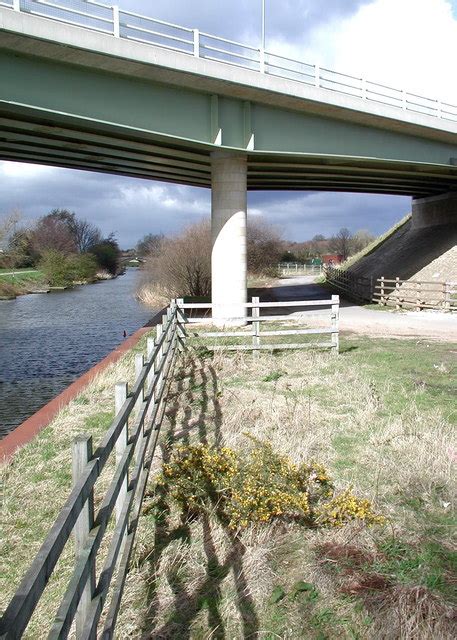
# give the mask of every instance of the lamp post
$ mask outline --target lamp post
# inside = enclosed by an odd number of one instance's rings
[[[260,71],[265,74],[265,0],[261,0],[261,37],[260,60]]]
[[[261,26],[261,46],[262,50],[265,50],[265,0],[262,0],[262,5]]]

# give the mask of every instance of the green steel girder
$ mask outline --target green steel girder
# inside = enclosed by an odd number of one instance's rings
[[[457,166],[450,161],[457,156],[457,136],[449,142],[435,139],[425,130],[421,136],[321,116],[194,90],[29,56],[0,50],[0,159],[34,162],[157,179],[199,186],[210,186],[210,152],[222,147],[246,153],[248,160],[248,189],[318,189],[425,195],[457,189]]]

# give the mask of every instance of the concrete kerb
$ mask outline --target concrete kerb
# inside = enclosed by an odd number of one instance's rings
[[[116,362],[138,343],[140,339],[156,325],[160,323],[165,309],[162,309],[144,326],[139,329],[100,361],[72,383],[63,391],[17,427],[0,441],[0,463],[8,462],[18,449],[28,443],[44,428],[49,425],[53,418],[89,384],[94,378],[111,364]]]

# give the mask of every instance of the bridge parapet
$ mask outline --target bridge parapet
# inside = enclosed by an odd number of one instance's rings
[[[121,9],[117,6],[107,5],[96,0],[38,0],[0,0],[0,6],[48,19],[128,40],[156,46],[171,51],[233,66],[323,89],[331,93],[358,98],[366,103],[393,107],[407,112],[435,117],[444,121],[457,122],[457,105],[352,75],[326,68],[315,64],[286,57],[259,47],[221,37],[201,31]]]

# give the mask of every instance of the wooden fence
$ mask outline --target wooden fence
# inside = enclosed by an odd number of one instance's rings
[[[324,270],[326,281],[332,286],[347,296],[357,301],[371,301],[373,290],[373,278],[361,277],[344,270],[329,265],[325,265]]]
[[[457,311],[457,283],[451,283],[431,281],[422,281],[402,280],[398,278],[392,279],[387,279],[382,277],[377,280],[374,288],[373,301],[385,306],[393,306],[397,309],[413,309],[417,311],[425,309],[430,309],[439,310],[447,312],[452,311]]]
[[[176,303],[172,303],[157,330],[156,339],[148,339],[146,363],[142,354],[137,355],[135,360],[137,379],[130,392],[126,383],[119,383],[115,389],[116,416],[94,452],[91,438],[84,436],[77,438],[73,446],[73,487],[70,495],[0,621],[0,637],[8,640],[21,638],[71,535],[74,536],[76,555],[74,569],[48,637],[54,640],[67,637],[74,621],[76,638],[91,640],[97,638],[102,610],[106,610],[101,637],[112,639],[122,596],[148,476],[165,408],[166,392],[178,348],[182,342],[178,325]],[[108,461],[114,455],[116,464],[111,481],[96,511],[94,503],[94,487]],[[102,567],[95,566],[98,554],[114,512],[115,522],[114,531],[110,531],[110,538]]]
[[[248,340],[248,344],[204,344],[208,350],[251,350],[255,351],[281,349],[320,348],[330,348],[338,352],[339,348],[339,295],[334,295],[330,299],[278,302],[260,302],[258,297],[253,297],[251,302],[245,303],[246,315],[242,317],[231,318],[230,321],[247,323],[248,329],[243,331],[240,327],[236,330],[225,329],[220,331],[193,332],[193,337],[221,339],[239,339]],[[315,328],[283,328],[277,329],[269,328],[261,331],[261,323],[267,321],[280,322],[298,320],[292,316],[280,312],[284,309],[304,309],[309,310],[313,308],[329,309],[329,321],[327,326]],[[187,314],[186,311],[205,310],[213,309],[211,303],[186,303],[182,300],[178,300],[178,308],[182,313],[184,322],[192,324],[203,324],[208,322],[208,318],[204,316],[197,317]],[[293,336],[305,336],[307,335],[326,335],[330,337],[328,341],[312,342],[261,342],[265,338],[269,338]],[[261,315],[261,310],[279,311],[278,315]]]
[[[392,306],[398,309],[408,309],[418,311],[426,309],[437,310],[448,312],[457,311],[457,283],[453,282],[422,281],[412,280],[403,280],[399,278],[390,279],[383,277],[376,279],[356,276],[349,272],[329,266],[325,266],[324,270],[326,277],[326,282],[349,298],[361,302],[373,302],[385,306]]]
[[[316,276],[322,275],[323,271],[323,265],[313,265],[301,263],[279,263],[277,269],[278,275],[283,276],[305,275],[309,275]]]
[[[143,354],[137,354],[135,360],[136,380],[131,391],[126,383],[118,383],[115,388],[115,418],[94,451],[91,437],[81,436],[74,441],[72,455],[73,487],[70,495],[8,606],[0,622],[0,639],[7,640],[21,638],[70,539],[74,537],[75,555],[74,568],[48,636],[49,640],[65,639],[74,627],[77,640],[94,640],[98,637],[108,640],[113,637],[147,483],[165,410],[168,386],[171,381],[176,356],[186,342],[186,323],[208,322],[208,318],[186,317],[186,310],[211,309],[211,304],[186,304],[181,300],[172,302],[156,331],[156,338],[147,339],[146,361]],[[242,319],[252,327],[252,343],[248,346],[227,346],[221,348],[282,349],[308,347],[328,347],[338,351],[338,324],[339,296],[332,296],[331,300],[271,303],[260,303],[257,297],[245,306],[253,312]],[[260,309],[326,307],[330,307],[330,326],[325,328],[260,331],[260,323],[269,319],[279,321],[292,319],[286,315],[260,315]],[[328,334],[331,341],[319,343],[299,343],[261,344],[262,337],[297,335],[301,334]],[[111,465],[113,469],[111,478],[102,498],[94,502],[94,488],[101,475]],[[207,332],[200,335],[206,338],[232,335],[247,335],[240,332]]]

